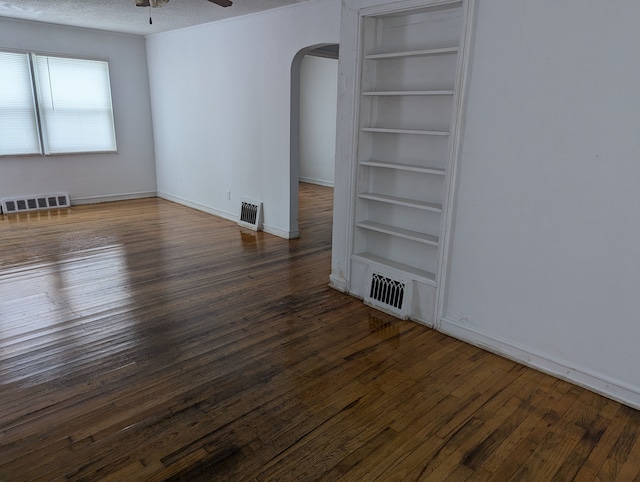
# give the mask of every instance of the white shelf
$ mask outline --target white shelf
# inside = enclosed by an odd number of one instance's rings
[[[402,134],[424,135],[439,136],[449,136],[449,131],[429,130],[401,129],[385,128],[364,127],[360,129],[365,132],[385,133]]]
[[[358,61],[359,85],[356,96],[357,143],[353,151],[357,168],[351,198],[354,205],[350,259],[349,286],[353,294],[365,297],[373,269],[395,273],[409,284],[409,305],[401,308],[412,318],[433,323],[440,314],[438,284],[444,274],[438,271],[445,266],[442,245],[446,238],[443,229],[448,227],[451,184],[448,178],[453,159],[453,142],[459,107],[456,96],[461,93],[458,76],[464,66],[461,54],[469,41],[461,33],[466,31],[467,1],[440,0],[436,2],[406,2],[416,6],[393,10],[381,10],[362,17],[361,48]]]
[[[410,57],[429,56],[447,54],[458,54],[459,48],[457,47],[445,47],[447,48],[442,48],[423,50],[407,51],[388,53],[370,54],[363,57],[368,60],[385,59],[406,57]]]
[[[440,204],[424,202],[393,196],[370,193],[361,193],[357,195],[359,198],[392,204],[414,208],[434,212],[442,212],[442,205]]]
[[[447,172],[443,169],[430,167],[425,167],[414,165],[397,163],[382,161],[369,160],[367,161],[360,161],[359,164],[363,166],[383,168],[416,172],[427,174],[440,175],[444,176]]]
[[[374,231],[410,240],[429,245],[435,246],[439,246],[439,238],[436,236],[405,229],[370,221],[364,221],[356,223],[356,226],[363,229]]]
[[[436,287],[436,275],[434,273],[401,263],[366,252],[365,252],[352,255],[352,259],[366,263],[374,263],[412,274],[417,280]]]
[[[443,96],[454,95],[455,92],[452,90],[421,90],[419,91],[370,91],[362,92],[362,95],[367,96]]]

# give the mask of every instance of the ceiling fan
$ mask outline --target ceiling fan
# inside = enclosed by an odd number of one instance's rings
[[[166,5],[170,0],[135,0],[136,6],[141,7],[160,7]],[[218,5],[222,7],[228,7],[232,5],[232,1],[228,0],[207,0],[210,2]]]

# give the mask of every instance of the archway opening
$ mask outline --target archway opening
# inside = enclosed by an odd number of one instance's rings
[[[291,70],[291,121],[290,144],[290,231],[293,237],[299,236],[299,183],[304,182],[332,187],[334,179],[337,90],[337,66],[339,51],[339,44],[320,44],[301,49],[293,59]]]

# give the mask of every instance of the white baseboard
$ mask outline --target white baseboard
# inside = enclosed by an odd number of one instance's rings
[[[587,369],[573,368],[569,362],[544,353],[537,352],[527,347],[520,346],[507,340],[500,339],[471,327],[462,325],[453,319],[442,318],[439,330],[453,337],[499,355],[587,389],[640,410],[640,391],[636,388],[598,373],[594,373]]]
[[[347,293],[347,287],[346,280],[333,274],[330,274],[329,280],[329,286],[341,292],[346,293]]]
[[[334,182],[305,177],[299,177],[299,181],[302,182],[319,185],[329,187],[334,187]]]
[[[286,231],[263,224],[263,231],[270,234],[289,240],[299,238],[299,231]]]
[[[232,221],[236,223],[238,222],[238,215],[218,210],[202,204],[196,202],[190,201],[181,197],[162,192],[158,192],[157,196],[163,199],[171,201],[206,213],[220,217],[224,219]]]
[[[118,201],[156,197],[157,195],[156,191],[150,191],[146,192],[124,193],[111,195],[76,197],[70,198],[71,205],[82,205]]]
[[[238,215],[215,209],[199,203],[187,200],[181,197],[162,192],[158,192],[156,196],[200,211],[237,223],[238,221]],[[294,231],[290,232],[281,230],[268,225],[263,225],[263,232],[271,234],[286,239],[294,239],[299,237],[299,231]]]

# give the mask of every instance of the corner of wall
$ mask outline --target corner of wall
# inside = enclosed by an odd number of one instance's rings
[[[640,409],[640,390],[629,386],[620,381],[611,379],[599,373],[593,373],[586,369],[574,368],[566,361],[535,350],[528,347],[519,346],[508,340],[502,340],[492,335],[470,327],[464,326],[454,320],[442,318],[440,324],[439,331],[465,342],[522,364],[579,386],[637,409]]]

